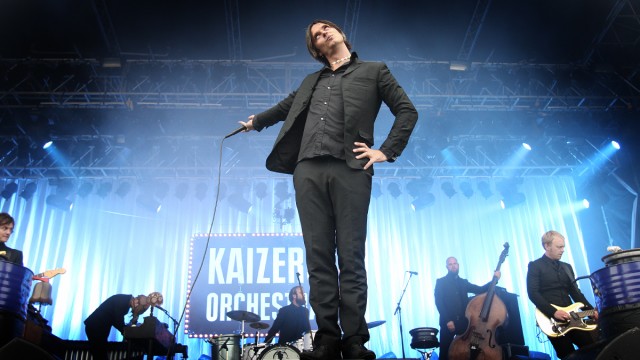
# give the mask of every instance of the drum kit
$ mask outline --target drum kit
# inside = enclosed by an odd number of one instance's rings
[[[300,359],[300,354],[304,350],[306,345],[302,345],[303,339],[300,340],[301,344],[275,344],[271,345],[259,342],[260,338],[260,331],[265,330],[269,328],[269,324],[260,321],[260,316],[254,313],[242,310],[234,310],[226,313],[227,317],[235,321],[241,322],[241,327],[240,334],[224,334],[209,340],[212,345],[212,359],[217,360],[255,360],[278,359]],[[251,328],[256,330],[254,343],[244,344],[245,334],[245,323]]]
[[[299,359],[302,351],[313,351],[313,340],[316,330],[305,333],[302,338],[291,344],[270,344],[260,343],[260,331],[265,330],[269,328],[269,324],[260,321],[260,316],[254,313],[242,310],[234,310],[226,313],[226,316],[235,321],[242,322],[240,334],[225,334],[208,340],[212,345],[212,360],[256,360],[279,359]],[[257,330],[255,336],[254,343],[247,344],[243,344],[245,337],[245,323],[248,323],[250,328]],[[384,320],[367,323],[369,329],[382,325],[386,322]]]

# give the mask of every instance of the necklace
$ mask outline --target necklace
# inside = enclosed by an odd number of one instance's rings
[[[342,58],[330,63],[330,65],[335,65],[350,59],[351,57],[351,55],[347,56],[343,58]]]

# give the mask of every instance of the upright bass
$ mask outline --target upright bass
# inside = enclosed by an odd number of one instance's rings
[[[449,350],[449,359],[454,360],[499,360],[503,358],[502,347],[496,343],[496,329],[506,321],[507,317],[506,307],[502,300],[495,295],[495,288],[498,278],[494,275],[487,292],[476,296],[470,301],[466,308],[465,315],[469,321],[469,325],[464,333],[453,340]],[[495,272],[499,271],[502,264],[508,254],[509,244],[505,243]]]

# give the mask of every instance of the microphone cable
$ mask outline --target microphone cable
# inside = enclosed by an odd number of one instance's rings
[[[214,209],[213,213],[207,234],[207,237],[201,261],[195,276],[187,292],[187,296],[185,302],[182,312],[177,322],[175,322],[173,336],[175,341],[178,329],[185,315],[187,307],[191,294],[200,275],[205,261],[208,246],[211,238],[213,226],[216,216],[220,193],[221,174],[223,146],[224,140],[230,136],[226,136],[220,141],[219,160],[217,171],[217,182],[216,187],[217,187],[214,204]],[[171,349],[168,350],[167,359],[170,355]]]

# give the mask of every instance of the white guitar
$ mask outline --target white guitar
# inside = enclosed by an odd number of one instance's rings
[[[555,309],[564,311],[570,314],[571,319],[567,321],[560,321],[552,317],[550,318],[543,314],[539,309],[535,308],[535,315],[537,324],[541,331],[550,337],[557,337],[565,335],[568,332],[574,330],[591,331],[596,329],[597,327],[595,320],[587,319],[585,322],[584,317],[595,316],[595,310],[578,311],[585,305],[579,302],[578,302],[566,307],[562,307],[551,304]]]

